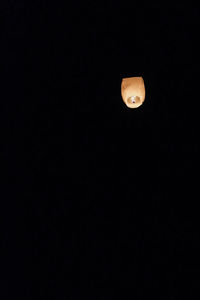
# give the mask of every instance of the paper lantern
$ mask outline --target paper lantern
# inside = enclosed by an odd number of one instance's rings
[[[145,90],[144,81],[142,77],[129,77],[131,78],[126,78],[122,79],[121,88],[121,92],[123,100],[128,107],[131,108],[136,108],[140,106],[141,106],[144,101],[145,97]]]

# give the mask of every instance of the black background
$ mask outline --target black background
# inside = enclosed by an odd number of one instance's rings
[[[176,2],[172,5],[164,3],[147,5],[135,2],[93,1],[68,3],[47,1],[22,2],[6,1],[1,6],[1,52],[2,89],[1,98],[2,160],[5,194],[2,203],[2,242],[4,269],[2,278],[4,298],[7,299],[11,285],[16,294],[22,293],[29,297],[48,299],[144,299],[157,297],[161,299],[182,299],[185,294],[191,299],[195,299],[199,284],[198,187],[198,172],[197,159],[199,151],[198,131],[199,103],[198,84],[199,57],[198,40],[199,12],[195,6]],[[136,110],[127,109],[121,98],[121,79],[133,76],[143,76],[146,89],[146,98],[144,104]]]

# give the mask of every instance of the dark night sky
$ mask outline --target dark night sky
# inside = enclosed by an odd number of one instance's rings
[[[122,2],[100,1],[74,2],[72,9],[63,1],[36,1],[25,4],[6,1],[1,6],[2,23],[1,46],[2,94],[1,98],[2,160],[5,170],[3,183],[7,194],[1,210],[3,214],[2,239],[3,251],[10,256],[4,272],[4,283],[5,295],[9,291],[10,277],[22,279],[15,288],[27,297],[40,295],[45,299],[117,299],[144,299],[157,297],[161,299],[182,299],[183,294],[194,300],[198,285],[199,263],[197,258],[199,251],[198,218],[198,174],[197,159],[199,152],[198,123],[198,84],[199,55],[198,42],[199,12],[196,7],[182,4],[142,4]],[[138,110],[127,109],[121,98],[121,81],[123,77],[143,76],[146,89],[146,100]],[[11,277],[8,264],[14,272]],[[14,237],[12,242],[7,236]],[[14,201],[19,198],[26,201]]]

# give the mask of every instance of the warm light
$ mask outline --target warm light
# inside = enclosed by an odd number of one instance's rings
[[[121,92],[123,100],[128,107],[131,108],[136,108],[140,106],[141,106],[144,101],[145,97],[145,90],[144,81],[142,77],[129,77],[131,78],[126,78],[122,79],[121,90]]]

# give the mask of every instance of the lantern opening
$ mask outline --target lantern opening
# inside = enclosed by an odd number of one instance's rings
[[[128,98],[127,101],[127,102],[131,104],[140,102],[140,97],[136,96],[132,96]]]

